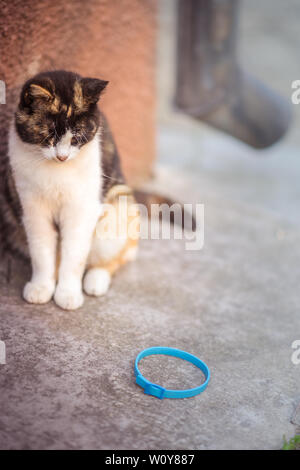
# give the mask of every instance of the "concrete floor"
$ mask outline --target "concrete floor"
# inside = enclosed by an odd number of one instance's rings
[[[42,307],[26,305],[19,296],[29,271],[15,263],[13,267],[13,282],[6,284],[4,264],[0,273],[0,339],[5,341],[7,349],[7,365],[0,365],[0,448],[67,449],[277,449],[282,446],[283,436],[291,437],[300,425],[300,413],[294,413],[300,401],[300,367],[292,364],[292,342],[300,338],[299,289],[300,240],[299,217],[298,153],[299,135],[293,129],[288,138],[265,152],[256,152],[228,137],[173,112],[169,104],[172,91],[173,23],[173,1],[165,0],[161,4],[161,28],[159,55],[159,163],[155,179],[149,186],[184,202],[205,203],[205,244],[201,251],[187,251],[183,240],[143,240],[138,261],[120,272],[107,296],[102,299],[86,299],[85,307],[75,312],[63,312],[52,303]],[[300,46],[296,36],[296,13],[300,14],[296,1],[283,2],[290,6],[289,27],[282,20],[282,2],[265,0],[262,4],[255,0],[244,5],[242,51],[249,65],[266,80],[269,67],[259,69],[264,59],[256,59],[258,49],[267,55],[275,84],[289,96],[290,81],[297,79],[296,49]],[[174,346],[198,355],[210,366],[212,378],[207,390],[198,397],[181,400],[159,400],[144,394],[134,382],[133,363],[138,351],[154,345]],[[169,386],[189,386],[200,380],[198,371],[177,361],[149,358],[142,363],[142,371],[150,378]],[[273,39],[278,33],[281,54],[270,54]]]
[[[69,449],[81,448],[120,449],[275,449],[281,447],[283,435],[290,436],[296,431],[290,420],[300,398],[299,367],[291,363],[292,342],[299,337],[299,294],[300,232],[288,224],[269,215],[266,211],[253,209],[242,203],[228,203],[213,195],[195,190],[195,181],[184,178],[179,174],[161,171],[156,181],[157,187],[173,187],[169,193],[194,203],[200,199],[205,200],[205,245],[202,251],[185,251],[185,240],[143,240],[139,260],[120,272],[107,296],[102,299],[87,299],[84,308],[74,312],[62,312],[52,303],[45,306],[31,306],[23,302],[19,295],[27,272],[13,265],[13,284],[6,284],[4,273],[1,277],[1,337],[7,345],[7,365],[1,366],[0,385],[0,448]],[[135,357],[142,349],[156,345],[165,345],[184,349],[201,357],[210,366],[212,378],[207,390],[198,397],[181,400],[159,400],[144,394],[134,381],[133,366]],[[159,361],[149,357],[141,369],[147,376],[168,386],[189,386],[200,381],[199,372],[192,367],[184,368],[180,361]],[[278,226],[285,231],[285,238],[278,237]]]
[[[210,208],[206,198],[212,198],[223,207],[226,213],[233,206],[238,205],[236,220],[232,219],[232,225],[242,238],[244,215],[249,211],[248,221],[254,230],[261,230],[261,235],[252,240],[258,250],[263,250],[269,236],[274,237],[284,243],[287,249],[272,267],[272,261],[264,259],[263,253],[255,275],[257,284],[252,290],[250,303],[256,303],[261,295],[261,290],[268,291],[268,281],[264,277],[264,270],[280,270],[284,265],[294,271],[288,286],[297,298],[298,261],[290,262],[286,255],[294,253],[295,248],[291,234],[299,234],[300,178],[300,105],[291,105],[293,113],[293,123],[286,137],[270,148],[262,151],[253,149],[231,137],[190,118],[172,108],[175,84],[175,45],[174,38],[176,23],[175,4],[170,0],[161,3],[158,78],[159,102],[158,115],[159,125],[158,142],[159,164],[165,166],[165,174],[176,169],[179,179],[184,175],[190,182],[190,188],[197,188],[199,200],[205,204],[206,238],[204,253],[210,242],[207,226]],[[291,83],[299,77],[299,28],[300,6],[297,0],[282,2],[278,0],[255,0],[251,2],[241,1],[238,55],[241,64],[248,72],[260,79],[291,102]],[[281,306],[273,304],[268,330],[264,330],[260,322],[256,323],[257,329],[272,335],[276,343],[277,332],[271,318],[278,314],[288,323],[289,300],[282,288],[283,280],[280,274],[275,283]],[[296,300],[293,317],[294,337],[300,339],[300,319]],[[295,401],[300,399],[300,366],[293,366],[297,384]],[[265,423],[270,447],[274,441],[270,431],[277,426],[267,419]],[[274,294],[269,293],[261,300],[263,309],[269,309]],[[243,444],[231,434],[227,447],[232,448]],[[255,430],[248,433],[249,447],[255,446],[256,434]],[[250,268],[251,258],[245,245],[243,262]],[[231,247],[228,263],[233,264],[234,242]],[[300,423],[300,414],[298,410],[295,422]],[[263,366],[269,370],[269,358]],[[199,276],[202,281],[203,273],[199,267]],[[288,326],[284,325],[282,333],[287,332]],[[251,221],[250,213],[257,215]],[[185,194],[183,183],[180,190]],[[239,328],[239,319],[235,327]],[[231,408],[228,402],[228,414]],[[280,356],[279,349],[275,356]]]

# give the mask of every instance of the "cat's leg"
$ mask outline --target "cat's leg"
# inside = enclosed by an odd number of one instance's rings
[[[93,267],[89,267],[85,275],[83,284],[85,293],[92,296],[100,296],[105,294],[108,290],[110,286],[112,277],[117,271],[122,266],[128,262],[136,259],[138,249],[137,242],[132,243],[128,240],[127,242],[122,250],[120,250],[118,244],[116,244],[114,253],[116,254],[110,259],[99,256],[98,261]],[[101,251],[105,249],[107,246],[105,241],[103,241]]]
[[[91,242],[92,238],[100,211],[99,206],[94,207],[87,204],[84,211],[82,209],[82,202],[74,203],[64,208],[60,217],[60,262],[58,276],[58,283],[55,292],[54,299],[57,305],[64,309],[71,310],[79,308],[83,304],[82,281],[82,277],[85,269],[87,257],[90,250]]]
[[[107,269],[99,267],[95,267],[93,268],[89,268],[86,273],[84,279],[83,285],[85,293],[92,296],[99,296],[103,295],[108,291],[111,281],[111,273]]]
[[[30,303],[42,304],[50,301],[54,293],[55,287],[56,254],[57,240],[57,233],[52,222],[49,209],[45,204],[35,198],[31,198],[22,201],[23,211],[23,220],[28,242],[32,268],[32,276],[31,281],[26,284],[23,291],[23,296],[26,301]]]
[[[99,296],[104,295],[107,291],[110,285],[113,274],[124,264],[135,259],[137,253],[139,233],[139,215],[130,189],[123,185],[113,186],[111,191],[108,195],[105,202],[110,210],[104,209],[104,214],[98,221],[92,242],[87,264],[88,268],[84,278],[83,286],[85,291],[88,295]]]

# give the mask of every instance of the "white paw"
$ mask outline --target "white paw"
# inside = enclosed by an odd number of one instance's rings
[[[74,310],[79,308],[83,305],[84,299],[82,292],[81,287],[73,287],[69,286],[67,287],[58,285],[55,292],[54,300],[57,305],[63,309],[68,310]]]
[[[99,296],[103,295],[107,292],[111,282],[111,275],[107,270],[99,268],[94,268],[89,270],[88,270],[85,276],[83,285],[84,287],[84,291],[89,295],[95,296]]]
[[[33,282],[31,281],[26,284],[23,291],[23,296],[26,301],[30,303],[38,304],[42,304],[46,303],[50,301],[53,295],[55,287],[55,283],[51,281],[43,283],[41,282]]]

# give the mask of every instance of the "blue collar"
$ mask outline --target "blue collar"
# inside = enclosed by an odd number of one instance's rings
[[[183,398],[192,397],[199,394],[205,390],[210,379],[210,371],[206,364],[194,355],[178,349],[166,347],[152,347],[142,351],[136,358],[134,370],[136,378],[136,383],[144,389],[144,393],[154,396],[161,399],[166,398]],[[152,383],[143,377],[138,368],[138,364],[142,358],[155,354],[166,355],[180,358],[192,363],[204,373],[205,377],[205,382],[199,386],[191,389],[183,390],[169,390],[159,385]]]

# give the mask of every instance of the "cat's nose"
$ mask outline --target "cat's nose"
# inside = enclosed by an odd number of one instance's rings
[[[67,160],[68,156],[58,155],[57,154],[57,159],[62,162],[66,160]]]

